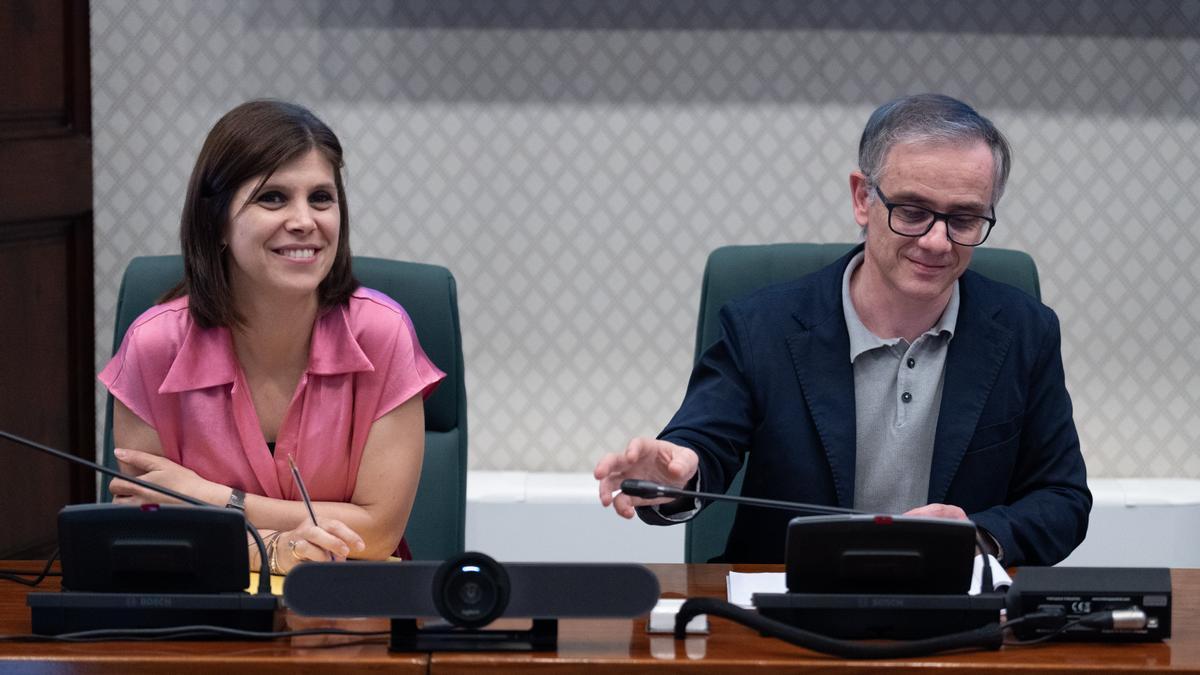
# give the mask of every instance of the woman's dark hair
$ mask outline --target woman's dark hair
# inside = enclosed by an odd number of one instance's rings
[[[234,305],[223,242],[236,192],[248,179],[260,178],[260,185],[282,165],[316,148],[332,164],[340,213],[339,238],[332,268],[318,288],[318,302],[322,309],[346,302],[358,285],[351,271],[348,209],[341,171],[344,165],[342,147],[334,132],[305,107],[272,99],[245,102],[225,114],[210,131],[198,156],[189,182],[181,219],[180,240],[184,264],[184,279],[163,297],[163,301],[188,295],[190,316],[200,327],[233,326],[242,321]]]

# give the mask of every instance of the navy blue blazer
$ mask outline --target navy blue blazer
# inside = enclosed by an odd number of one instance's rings
[[[949,344],[929,484],[928,502],[958,505],[1002,545],[1005,565],[1051,565],[1065,558],[1084,538],[1092,501],[1064,377],[1058,320],[1054,312],[1026,293],[967,270],[960,279],[960,308],[955,333]],[[659,437],[696,450],[703,490],[725,491],[744,460],[747,464],[743,495],[853,508],[856,436],[854,388],[848,333],[842,307],[841,286],[844,269],[861,245],[831,266],[798,280],[768,287],[725,305],[721,311],[722,338],[704,353],[692,373],[683,404]],[[733,562],[782,563],[788,511],[739,507],[723,559]]]

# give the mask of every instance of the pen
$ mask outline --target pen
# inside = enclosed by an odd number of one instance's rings
[[[311,499],[295,462],[290,452],[288,456],[289,465],[295,482],[301,494],[302,498],[310,516],[311,521],[314,526],[319,526],[312,504]],[[334,554],[329,554],[331,561],[335,560]]]

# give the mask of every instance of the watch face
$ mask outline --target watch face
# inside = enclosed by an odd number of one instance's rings
[[[244,511],[245,506],[244,502],[245,498],[245,493],[239,489],[234,489],[231,494],[225,507]]]

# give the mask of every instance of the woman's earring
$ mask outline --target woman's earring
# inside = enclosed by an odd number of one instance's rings
[[[224,253],[228,247],[228,246],[227,242],[222,241],[219,250],[220,253]]]

